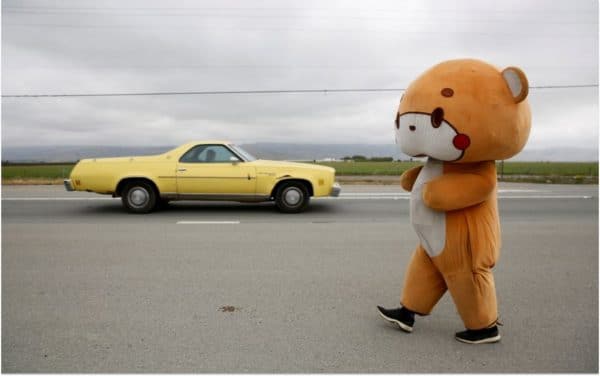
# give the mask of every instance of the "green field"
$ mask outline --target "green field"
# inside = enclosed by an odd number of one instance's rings
[[[498,162],[497,165],[498,174],[511,175],[561,176],[598,176],[598,162],[505,162],[502,168],[502,163]],[[337,175],[399,175],[409,168],[422,164],[417,162],[325,162],[317,164],[335,167]]]
[[[415,162],[372,162],[368,161],[354,162],[351,161],[347,162],[319,162],[316,164],[332,167],[336,169],[336,174],[339,175],[400,175],[405,171],[413,167],[421,165],[423,163]]]
[[[505,162],[503,168],[501,163],[497,163],[498,175],[513,176],[519,175],[532,176],[594,177],[598,177],[598,162]],[[366,162],[320,162],[316,164],[334,167],[337,175],[377,175],[398,176],[409,168],[422,164],[418,162]],[[2,181],[45,179],[49,180],[67,178],[74,164],[42,164],[38,165],[2,165]]]
[[[64,164],[58,165],[50,164],[46,165],[2,165],[2,180],[21,179],[59,179],[68,177],[74,165],[75,164]]]

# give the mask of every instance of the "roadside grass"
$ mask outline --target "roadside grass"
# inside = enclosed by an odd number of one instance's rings
[[[416,166],[423,165],[419,162],[372,162],[368,161],[362,162],[356,162],[351,161],[347,162],[318,162],[315,164],[332,167],[336,169],[336,175],[393,175],[391,176],[400,175],[405,171]]]
[[[37,179],[46,180],[54,180],[67,178],[75,164],[62,164],[58,165],[50,164],[30,165],[26,164],[20,165],[14,164],[16,165],[2,165],[2,179],[3,183],[6,181],[16,180],[14,181],[23,180]]]
[[[503,171],[504,175],[525,175],[548,176],[598,176],[598,162],[505,162],[503,170],[500,162],[497,162],[497,170],[500,175]]]
[[[62,185],[64,179],[58,179],[36,178],[28,178],[24,179],[18,178],[4,180],[3,178],[2,183],[4,185],[58,185]]]
[[[598,162],[503,162],[505,163],[497,162],[497,167],[498,175],[522,175],[545,176],[598,176]],[[317,162],[317,164],[336,168],[336,175],[399,175],[408,169],[423,164],[420,162]]]
[[[498,178],[504,181],[552,183],[598,183],[598,162],[497,162]],[[2,169],[2,184],[62,184],[62,179],[68,178],[75,164],[3,164]],[[408,169],[422,164],[422,162],[378,162],[366,161],[364,162],[316,162],[316,164],[336,168],[336,176],[363,176],[367,177],[364,181],[377,183],[377,176],[399,176]]]

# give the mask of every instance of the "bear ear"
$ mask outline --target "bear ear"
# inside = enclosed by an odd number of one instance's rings
[[[527,96],[529,87],[527,78],[522,70],[516,67],[508,67],[502,71],[502,75],[514,99],[515,103],[519,103],[524,100]]]

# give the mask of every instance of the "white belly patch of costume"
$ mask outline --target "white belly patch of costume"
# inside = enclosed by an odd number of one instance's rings
[[[426,163],[422,168],[414,184],[411,192],[410,207],[410,213],[411,223],[420,240],[421,245],[430,257],[438,256],[445,247],[446,237],[446,213],[442,211],[436,211],[424,205],[422,193],[424,184],[433,179],[443,174],[443,162],[441,161],[429,158]]]

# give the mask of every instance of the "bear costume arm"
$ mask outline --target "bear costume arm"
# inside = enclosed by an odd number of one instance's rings
[[[403,189],[407,191],[412,191],[413,186],[422,168],[422,166],[418,166],[405,171],[401,176],[400,179],[400,183]]]
[[[425,204],[432,209],[440,211],[450,211],[460,209],[479,204],[489,198],[491,194],[495,191],[497,178],[495,164],[493,161],[474,164],[462,171],[449,171],[425,184],[423,190],[423,200]]]

